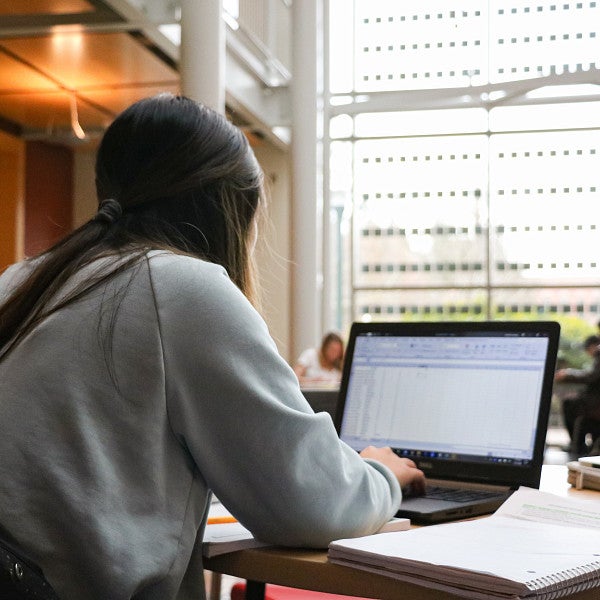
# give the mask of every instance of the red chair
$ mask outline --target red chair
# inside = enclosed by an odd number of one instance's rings
[[[365,598],[306,590],[270,584],[265,585],[265,600],[370,600]],[[234,584],[231,590],[231,600],[245,600],[246,584],[241,582]]]

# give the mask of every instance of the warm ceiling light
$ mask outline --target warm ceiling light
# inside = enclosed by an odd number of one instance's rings
[[[61,26],[52,28],[52,32],[51,41],[53,49],[60,56],[67,54],[71,55],[74,54],[78,55],[81,53],[84,41],[84,29],[79,25],[74,25],[72,26]]]

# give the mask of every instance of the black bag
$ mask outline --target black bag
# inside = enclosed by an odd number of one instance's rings
[[[21,556],[8,544],[0,539],[0,599],[5,600],[60,600],[45,578],[41,569]]]

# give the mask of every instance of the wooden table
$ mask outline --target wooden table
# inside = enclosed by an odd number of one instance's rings
[[[383,600],[456,600],[461,597],[448,592],[433,590],[417,585],[398,581],[391,578],[329,563],[325,551],[304,550],[284,548],[271,547],[245,550],[222,555],[205,560],[204,567],[214,572],[230,575],[248,580],[247,597],[252,600],[264,597],[264,582],[325,592],[376,598]],[[567,483],[567,468],[559,465],[546,465],[543,469],[540,489],[563,496],[590,497],[600,499],[600,492],[588,490],[576,490]],[[600,588],[567,596],[571,600],[600,600]]]

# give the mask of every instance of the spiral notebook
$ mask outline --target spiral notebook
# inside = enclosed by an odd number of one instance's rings
[[[522,503],[521,512],[504,514],[500,512],[488,518],[419,528],[404,532],[335,541],[330,544],[328,556],[331,562],[380,574],[426,587],[446,591],[472,600],[509,599],[553,600],[581,591],[600,588],[600,531],[597,502],[577,502],[559,498],[547,501],[552,495],[525,488],[523,500],[519,495],[522,490],[515,492],[508,502]],[[536,493],[543,500],[535,511],[537,497]]]

